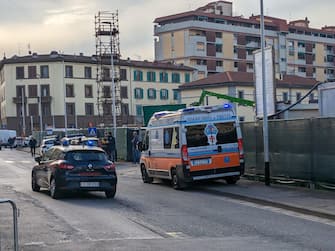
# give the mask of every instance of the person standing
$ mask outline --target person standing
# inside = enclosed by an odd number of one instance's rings
[[[136,131],[133,132],[133,137],[131,141],[132,145],[133,161],[134,164],[139,163],[140,155],[140,154],[138,146],[139,142],[139,138]]]
[[[107,138],[108,141],[107,146],[107,150],[108,156],[111,161],[116,161],[116,148],[115,139],[110,131]]]
[[[29,141],[30,150],[32,157],[34,157],[36,152],[36,145],[37,141],[36,140],[32,135]]]

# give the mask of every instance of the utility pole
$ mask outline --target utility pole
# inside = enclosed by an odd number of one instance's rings
[[[260,0],[261,14],[261,42],[262,64],[262,76],[263,108],[263,131],[264,153],[264,167],[265,185],[269,186],[270,184],[270,172],[269,153],[269,148],[268,127],[267,106],[266,89],[265,60],[265,51],[264,53],[265,46],[264,25],[263,3],[263,0]]]

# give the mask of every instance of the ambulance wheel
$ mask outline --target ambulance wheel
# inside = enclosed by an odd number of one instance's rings
[[[231,177],[226,177],[225,179],[227,184],[234,185],[232,184],[236,184],[239,179],[239,177],[237,176],[229,176]]]
[[[182,188],[180,180],[175,169],[173,169],[171,173],[172,179],[172,187],[177,190],[181,189]]]
[[[153,182],[153,178],[151,177],[149,177],[149,176],[146,169],[144,165],[141,165],[141,169],[142,179],[144,183],[149,183],[149,184]]]

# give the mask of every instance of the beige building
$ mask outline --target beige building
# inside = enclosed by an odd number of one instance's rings
[[[248,18],[232,15],[232,2],[222,1],[215,1],[195,10],[157,18],[154,22],[155,48],[155,60],[163,62],[175,62],[194,67],[198,70],[198,79],[217,73],[228,71],[253,72],[254,65],[253,58],[253,51],[260,48],[260,16],[252,16]],[[294,75],[302,77],[313,78],[319,81],[329,81],[335,79],[335,26],[325,26],[319,29],[309,27],[309,22],[308,18],[289,22],[283,19],[271,17],[265,17],[265,27],[266,45],[274,48],[275,71],[278,75]]]
[[[64,112],[67,116],[67,128],[84,128],[88,126],[100,126],[104,121],[104,117],[111,116],[111,103],[105,104],[103,114],[99,114],[97,107],[97,99],[111,98],[111,82],[104,82],[102,92],[98,94],[96,80],[97,66],[95,58],[82,55],[61,55],[56,52],[45,55],[34,54],[25,56],[14,56],[0,61],[0,118],[1,128],[13,129],[20,133],[30,134],[32,130],[40,130],[41,124],[43,129],[47,127],[64,128],[65,124]],[[167,63],[161,63],[144,61],[120,60],[115,68],[118,72],[120,79],[121,114],[118,118],[118,126],[127,125],[143,125],[142,107],[148,105],[180,104],[178,85],[193,81],[194,69],[186,66]],[[106,72],[111,68],[106,62]]]
[[[255,101],[255,86],[253,73],[241,72],[225,72],[209,76],[207,78],[180,85],[180,91],[182,102],[189,106],[193,103],[198,102],[201,95],[204,90],[218,94],[224,94],[233,97],[246,100]],[[276,95],[276,102],[284,104],[292,104],[296,102],[305,95],[318,83],[313,79],[296,76],[286,76],[281,79],[276,79],[275,83]],[[255,106],[240,105],[234,102],[236,112],[241,121],[254,121],[256,118]],[[203,105],[216,105],[230,102],[229,100],[218,98],[221,95],[209,96],[211,95],[205,97]],[[300,104],[305,104],[316,103],[318,99],[318,92],[317,89],[309,94]]]

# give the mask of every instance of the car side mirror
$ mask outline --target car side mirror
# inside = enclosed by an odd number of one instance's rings
[[[36,158],[35,156],[35,161],[39,163],[40,165],[41,160],[41,156],[37,156]]]

